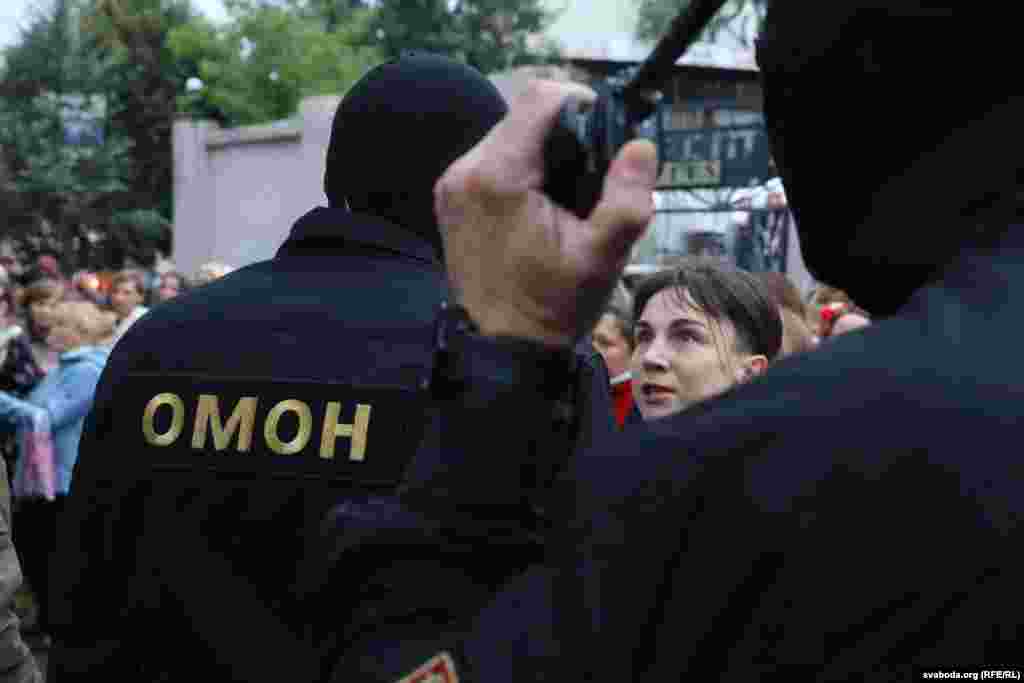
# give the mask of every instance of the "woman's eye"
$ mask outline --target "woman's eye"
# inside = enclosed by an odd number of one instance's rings
[[[700,340],[699,336],[691,330],[680,330],[673,333],[673,338],[686,343],[690,343],[699,342]]]

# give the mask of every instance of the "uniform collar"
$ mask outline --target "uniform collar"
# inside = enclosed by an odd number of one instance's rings
[[[439,266],[440,262],[434,249],[428,241],[412,232],[392,223],[371,215],[353,213],[344,209],[317,207],[300,218],[293,227],[287,239],[277,252],[277,257],[306,253],[313,249],[325,254],[344,249],[345,243],[354,243],[384,251],[396,253]]]

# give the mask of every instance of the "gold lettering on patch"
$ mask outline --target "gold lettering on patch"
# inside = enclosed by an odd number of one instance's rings
[[[278,454],[289,455],[301,451],[307,444],[310,438],[312,429],[312,415],[309,406],[304,402],[292,399],[280,402],[272,408],[267,416],[264,427],[264,437],[269,448]],[[278,435],[277,428],[279,420],[287,412],[295,412],[299,421],[299,427],[296,435],[291,441],[283,442]]]
[[[339,423],[341,408],[341,402],[328,402],[326,409],[320,451],[320,457],[329,460],[334,458],[336,441],[339,437],[351,438],[349,460],[354,461],[364,461],[366,452],[368,428],[371,412],[371,406],[366,404],[357,404],[353,423]]]
[[[184,422],[184,404],[180,397],[172,393],[161,393],[152,398],[148,403],[144,411],[142,422],[142,428],[145,439],[148,444],[161,447],[173,444],[183,430]],[[162,434],[157,434],[154,423],[157,410],[166,405],[172,409],[172,417],[171,424],[168,430]]]
[[[194,430],[192,438],[192,448],[201,450],[205,447],[208,428],[212,431],[214,448],[220,452],[227,448],[236,431],[239,431],[237,450],[242,453],[250,450],[254,428],[257,403],[257,397],[244,397],[239,400],[229,418],[226,425],[222,424],[219,408],[219,400],[216,395],[200,394],[198,402]]]

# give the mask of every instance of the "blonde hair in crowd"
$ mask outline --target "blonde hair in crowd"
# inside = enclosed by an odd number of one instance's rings
[[[79,331],[87,345],[97,345],[107,341],[114,333],[117,323],[117,316],[112,312],[102,310],[96,305],[87,301],[66,301],[60,303],[55,307],[53,317],[69,323]]]

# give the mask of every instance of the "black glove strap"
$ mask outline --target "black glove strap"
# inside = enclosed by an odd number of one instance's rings
[[[575,355],[571,348],[554,348],[530,340],[514,338],[488,338],[480,336],[479,328],[463,306],[443,303],[436,320],[434,331],[434,366],[427,387],[435,399],[452,399],[464,392],[473,381],[512,387],[521,387],[525,391],[540,391],[546,399],[557,400],[566,398],[566,387],[575,387],[576,371]]]
[[[548,508],[556,479],[564,469],[572,453],[579,429],[580,405],[579,381],[583,374],[578,356],[573,348],[554,348],[530,340],[514,338],[489,338],[480,335],[478,327],[463,306],[443,304],[437,317],[434,333],[434,366],[430,378],[423,383],[433,399],[444,402],[466,397],[466,405],[478,410],[497,401],[511,410],[528,408],[527,413],[538,415],[532,409],[544,410],[549,415],[535,424],[536,438],[532,441],[535,452],[523,454],[522,466],[515,473],[532,504],[534,521],[538,532],[550,525]],[[469,429],[474,425],[466,424],[459,427]]]

